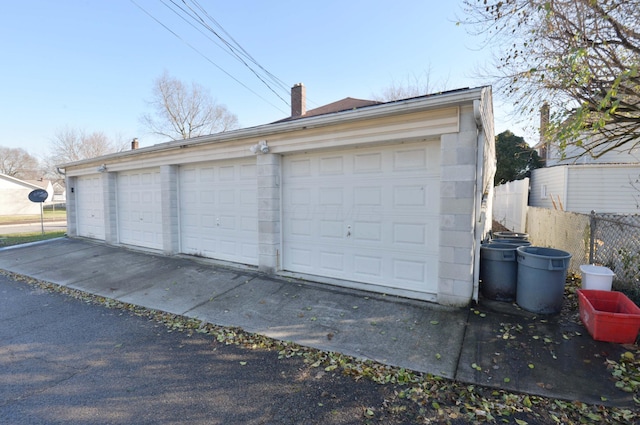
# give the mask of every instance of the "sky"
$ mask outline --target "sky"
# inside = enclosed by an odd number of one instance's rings
[[[459,1],[413,0],[329,0],[306,2],[283,0],[198,0],[198,4],[244,49],[265,69],[282,81],[284,87],[267,87],[248,68],[222,49],[214,35],[200,32],[168,8],[172,2],[182,4],[182,0],[23,0],[4,3],[0,21],[0,43],[3,59],[0,68],[0,146],[23,149],[42,159],[49,154],[55,134],[65,128],[104,133],[111,138],[127,141],[137,137],[142,148],[164,141],[148,133],[140,121],[141,115],[153,112],[149,105],[154,81],[165,72],[186,83],[195,82],[207,88],[216,101],[236,115],[242,128],[269,123],[290,116],[290,108],[280,97],[289,102],[289,88],[300,81],[306,86],[307,110],[348,97],[369,99],[393,84],[399,85],[419,78],[424,84],[428,78],[434,90],[481,86],[487,83],[478,78],[476,70],[488,63],[491,51],[479,48],[482,41],[469,35],[465,26],[455,24],[462,11]],[[495,99],[496,133],[509,129],[520,135],[500,99]]]

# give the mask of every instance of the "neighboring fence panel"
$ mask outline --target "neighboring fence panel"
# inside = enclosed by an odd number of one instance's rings
[[[512,231],[517,232],[525,232],[527,216],[527,211],[529,184],[529,178],[510,182],[494,187],[493,214],[493,219]]]
[[[536,246],[550,247],[569,252],[572,256],[568,270],[569,272],[578,273],[580,265],[589,263],[590,221],[590,216],[588,215],[542,208],[528,207],[526,231],[532,244]]]
[[[640,215],[591,214],[591,250],[590,263],[603,265],[611,269],[616,274],[615,279],[630,285],[637,285],[640,280]]]

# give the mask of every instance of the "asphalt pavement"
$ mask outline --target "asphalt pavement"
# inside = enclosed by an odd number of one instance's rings
[[[309,282],[263,275],[253,270],[223,266],[207,260],[183,256],[168,257],[79,239],[60,238],[43,243],[0,249],[0,269],[125,302],[198,319],[218,325],[240,327],[247,331],[328,351],[333,351],[394,366],[475,384],[555,398],[634,408],[633,396],[618,389],[605,362],[607,358],[616,360],[630,347],[594,341],[582,324],[563,315],[545,316],[525,312],[513,304],[484,300],[468,308],[447,308],[430,303],[341,288]]]
[[[0,423],[13,425],[170,424],[214,425],[291,424],[341,425],[362,423],[363,406],[381,407],[392,389],[366,380],[357,381],[339,374],[307,375],[301,359],[279,359],[276,351],[250,350],[217,342],[209,336],[168,331],[156,322],[121,311],[107,308],[17,282],[0,274]],[[402,423],[390,418],[388,423]]]

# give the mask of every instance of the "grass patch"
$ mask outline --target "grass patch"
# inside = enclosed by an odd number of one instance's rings
[[[39,241],[51,239],[65,236],[66,231],[62,230],[63,231],[52,231],[43,233],[41,232],[25,233],[8,235],[6,236],[0,235],[0,247],[10,246],[15,245]]]
[[[40,222],[41,220],[40,214],[35,215],[12,215],[0,216],[0,224],[14,224],[29,223]],[[56,210],[54,211],[45,209],[43,213],[43,217],[44,221],[66,221],[67,213],[66,215],[66,210]]]

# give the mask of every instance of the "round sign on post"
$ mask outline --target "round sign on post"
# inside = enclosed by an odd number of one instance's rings
[[[43,189],[36,189],[32,191],[31,191],[28,196],[29,200],[35,203],[40,203],[45,202],[48,197],[49,196],[47,191]]]
[[[29,200],[35,203],[40,203],[41,217],[41,229],[43,236],[44,234],[43,211],[43,204],[47,199],[49,195],[47,191],[43,189],[36,189],[31,191],[28,196]]]

